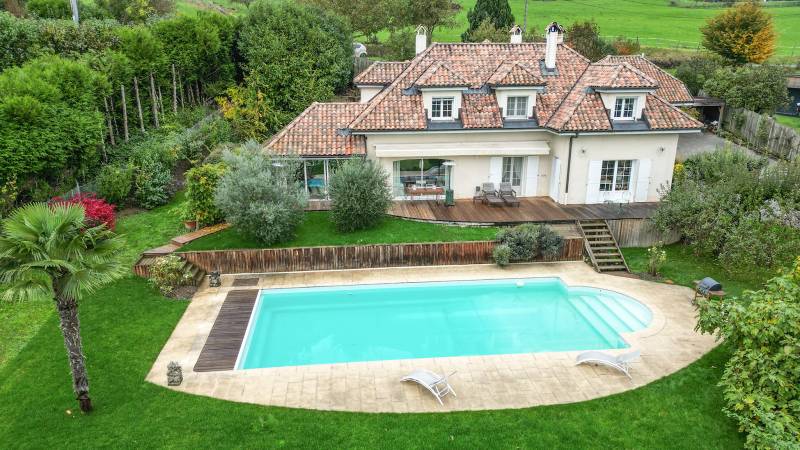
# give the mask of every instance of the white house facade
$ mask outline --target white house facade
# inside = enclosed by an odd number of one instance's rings
[[[563,43],[563,29],[554,23],[547,27],[546,43],[522,43],[513,29],[510,44],[470,43],[418,45],[418,55],[410,61],[373,64],[353,80],[361,93],[360,103],[314,103],[265,145],[270,152],[298,154],[305,159],[304,181],[312,198],[326,198],[328,179],[342,158],[365,157],[376,161],[387,171],[395,199],[426,199],[452,188],[455,198],[472,198],[483,183],[510,183],[520,197],[549,197],[561,204],[658,201],[660,188],[671,183],[679,133],[698,132],[703,125],[676,108],[693,101],[683,84],[641,56],[610,56],[594,64]]]

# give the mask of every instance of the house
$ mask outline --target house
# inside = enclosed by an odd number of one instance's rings
[[[671,183],[679,133],[697,133],[703,125],[677,108],[692,103],[691,95],[682,83],[641,56],[611,56],[593,63],[563,43],[564,29],[555,22],[546,28],[546,42],[522,43],[520,31],[512,29],[510,43],[434,43],[427,48],[424,27],[418,28],[416,57],[406,62],[376,62],[353,80],[361,95],[360,103],[314,103],[266,144],[269,151],[280,154],[296,153],[306,161],[304,179],[312,199],[325,199],[327,181],[342,158],[364,157],[377,161],[389,174],[395,199],[430,199],[451,188],[456,198],[472,198],[482,182],[509,182],[520,196],[548,196],[560,204],[658,201],[660,188]]]
[[[787,77],[787,88],[789,100],[786,105],[779,109],[778,113],[781,114],[796,116],[800,115],[800,74],[795,74]]]

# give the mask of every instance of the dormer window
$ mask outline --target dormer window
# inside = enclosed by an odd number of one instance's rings
[[[431,101],[431,119],[443,120],[453,119],[453,113],[454,97],[433,97]]]
[[[506,117],[514,119],[523,119],[527,118],[528,104],[528,96],[508,96],[507,99]]]
[[[633,120],[637,97],[617,97],[615,101],[613,112],[613,120]]]

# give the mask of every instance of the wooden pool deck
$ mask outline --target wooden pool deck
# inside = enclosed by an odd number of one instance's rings
[[[410,219],[436,222],[474,224],[512,224],[528,222],[544,222],[561,223],[588,220],[642,219],[651,217],[657,207],[657,202],[621,204],[559,205],[548,197],[520,197],[520,207],[502,206],[490,206],[467,199],[457,200],[455,205],[449,207],[435,201],[395,201],[388,214],[395,216]]]
[[[259,289],[245,289],[241,290],[232,290],[228,292],[194,367],[195,372],[225,371],[234,369],[241,345],[244,339],[250,317],[259,293]]]

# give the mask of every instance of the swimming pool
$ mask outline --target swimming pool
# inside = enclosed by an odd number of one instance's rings
[[[262,290],[252,314],[236,367],[242,369],[317,364],[437,357],[624,348],[628,346],[620,334],[646,328],[652,319],[651,311],[642,303],[616,292],[586,287],[568,287],[559,278],[537,278],[301,288]]]

